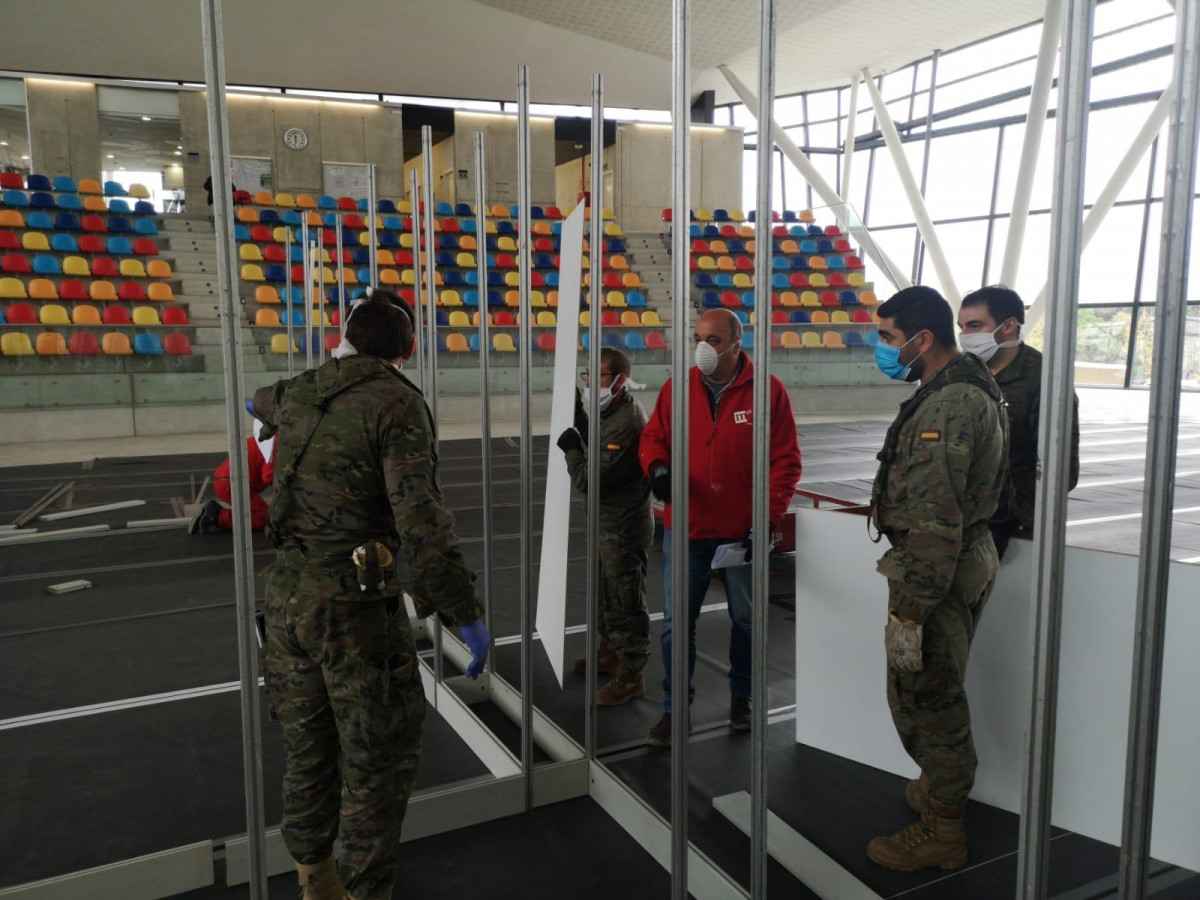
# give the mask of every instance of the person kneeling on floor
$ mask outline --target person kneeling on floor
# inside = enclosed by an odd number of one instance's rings
[[[250,490],[250,510],[251,528],[256,531],[263,531],[267,524],[269,505],[260,495],[273,484],[274,476],[273,460],[275,439],[257,440],[262,428],[262,421],[254,420],[254,436],[247,438],[247,474]],[[213,491],[217,499],[212,499],[203,505],[192,519],[188,531],[193,534],[208,534],[218,531],[231,531],[232,525],[230,460],[228,456],[212,475]]]

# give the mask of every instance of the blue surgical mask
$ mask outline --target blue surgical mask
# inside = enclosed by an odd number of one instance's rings
[[[899,347],[894,347],[880,342],[875,345],[875,361],[881,372],[893,380],[902,381],[907,381],[911,373],[911,364],[902,364],[899,359],[902,349],[914,340],[915,336]]]

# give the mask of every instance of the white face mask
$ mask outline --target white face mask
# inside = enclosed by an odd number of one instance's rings
[[[1002,325],[991,332],[967,333],[960,335],[960,344],[965,352],[973,354],[986,363],[992,358],[999,349],[1018,346],[1021,342],[1019,338],[1019,330],[1017,339],[1000,343],[996,342],[995,333],[1001,329]]]
[[[612,387],[607,387],[601,386],[598,399],[600,412],[604,412],[608,408],[614,398],[614,392]],[[581,396],[581,400],[585,410],[589,408],[590,398],[590,386],[586,386],[582,389]],[[619,382],[614,381],[613,386],[619,386]]]
[[[718,367],[720,358],[735,349],[741,342],[737,341],[724,351],[719,353],[707,341],[701,341],[696,344],[694,353],[696,365],[703,375],[710,376]]]

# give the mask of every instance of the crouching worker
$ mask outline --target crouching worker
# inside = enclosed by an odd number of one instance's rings
[[[261,495],[273,482],[273,467],[274,438],[260,440],[262,423],[256,419],[254,427],[255,435],[247,439],[247,474],[250,491],[250,506],[251,528],[256,531],[264,531],[268,518],[268,504]],[[189,534],[208,534],[218,531],[228,531],[232,529],[231,491],[230,480],[230,461],[227,456],[212,476],[213,493],[217,496],[203,505],[193,518],[189,526]]]
[[[440,490],[434,425],[422,394],[399,370],[414,350],[413,314],[401,299],[378,289],[348,317],[343,351],[320,367],[258,391],[253,398],[254,414],[264,422],[264,435],[277,433],[275,498],[270,511],[270,535],[279,550],[265,573],[266,683],[270,703],[283,728],[285,751],[282,834],[297,867],[304,900],[374,900],[391,896],[402,821],[418,773],[425,703],[415,646],[393,557],[402,550],[408,556],[411,581],[406,587],[420,617],[438,613],[445,623],[458,626],[474,657],[466,673],[475,679],[483,668],[490,645],[474,583],[475,573],[467,566]],[[331,855],[340,838],[340,856]]]
[[[639,440],[647,420],[645,412],[631,394],[631,366],[628,358],[621,350],[602,348],[596,389],[585,380],[586,390],[599,389],[600,418],[598,429],[600,463],[598,491],[600,524],[598,539],[600,562],[598,672],[614,676],[597,692],[596,701],[599,706],[616,706],[645,694],[642,672],[649,658],[649,620],[646,584],[649,551],[654,535],[649,483],[638,461]],[[589,424],[582,400],[578,398],[574,426],[558,436],[557,445],[564,452],[573,487],[581,493],[588,493],[588,463],[585,444]],[[575,661],[576,672],[585,672],[586,660],[581,657]]]

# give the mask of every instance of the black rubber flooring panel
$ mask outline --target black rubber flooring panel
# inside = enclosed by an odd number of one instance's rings
[[[395,896],[407,898],[457,898],[549,900],[606,900],[669,897],[670,875],[590,799],[581,798],[531,810],[531,812],[404,844],[399,847]],[[179,895],[182,900],[242,900],[250,895],[246,885],[234,888],[214,887]],[[268,887],[270,900],[296,900],[296,876],[289,874],[271,878]]]
[[[872,837],[897,831],[914,819],[903,798],[903,778],[794,742],[794,720],[773,721],[768,728],[768,761],[769,809],[882,898],[905,897],[914,900],[1009,900],[1015,893],[1018,816],[972,801],[967,812],[970,857],[967,867],[957,872],[931,871],[900,874],[875,865],[866,858],[865,847]],[[747,735],[711,732],[693,736],[689,749],[689,826],[692,842],[745,885],[748,841],[710,806],[714,797],[749,789],[752,745]],[[1056,829],[1051,843],[1051,897],[1071,891],[1071,900],[1089,900],[1109,897],[1107,885],[1117,870],[1117,849],[1101,842]],[[648,749],[612,755],[605,763],[665,817],[670,815],[670,752]],[[1200,876],[1158,864],[1178,882],[1168,885],[1173,891],[1184,884],[1200,890]],[[772,879],[770,897],[794,897],[791,885]]]
[[[229,693],[0,731],[0,794],[4,799],[4,815],[0,817],[0,845],[6,864],[0,868],[0,886],[18,884],[147,854],[201,840],[218,839],[245,832],[241,733],[238,694]],[[417,790],[487,775],[487,769],[431,707],[424,722],[422,765]],[[283,768],[282,735],[263,711],[263,763],[267,822],[278,823],[281,815],[280,790]]]

